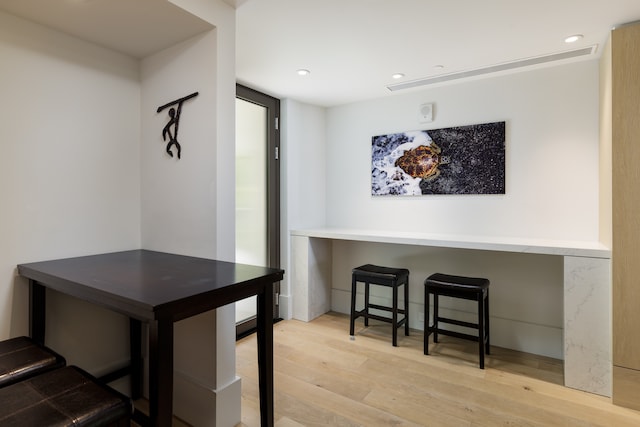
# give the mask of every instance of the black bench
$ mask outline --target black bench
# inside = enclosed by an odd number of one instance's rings
[[[129,398],[101,383],[88,373],[74,366],[68,366],[41,374],[19,382],[0,388],[0,426],[36,426],[40,427],[51,426],[98,426],[129,427],[133,406]]]
[[[64,358],[52,350],[46,347],[37,344],[30,338],[23,336],[0,341],[0,387],[4,387],[50,370],[59,368],[65,366],[66,362]]]

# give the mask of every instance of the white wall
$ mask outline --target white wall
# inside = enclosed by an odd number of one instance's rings
[[[171,0],[177,5],[212,23],[213,30],[143,60],[142,73],[139,61],[0,12],[0,85],[3,140],[0,161],[0,194],[3,200],[0,225],[0,339],[28,333],[28,283],[16,274],[17,263],[143,247],[229,260],[234,258],[234,180],[235,10],[222,0]],[[176,353],[176,365],[189,365],[177,374],[176,408],[188,412],[182,416],[198,425],[235,425],[240,419],[240,382],[235,375],[234,328],[233,306],[228,306],[191,325],[176,324],[177,347],[188,348],[187,354],[205,356],[215,353],[215,358],[194,363],[182,352]],[[66,356],[67,360],[97,374],[128,361],[128,320],[124,317],[60,295],[48,293],[47,343]],[[200,95],[184,104],[179,137],[184,152],[181,160],[167,158],[161,133],[168,112],[156,113],[157,106],[197,90]],[[208,344],[189,337],[185,328],[209,337]],[[197,394],[204,389],[214,392],[213,405],[209,395]]]
[[[140,180],[139,167],[140,99],[138,61],[6,14],[0,13],[0,110],[2,133],[0,164],[0,194],[2,201],[0,212],[0,338],[28,334],[28,281],[16,276],[16,265],[20,263],[136,248],[140,246]],[[124,317],[54,293],[48,293],[47,344],[65,355],[69,363],[78,364],[95,373],[99,373],[109,366],[128,360],[128,344],[117,337],[128,332],[128,321]]]
[[[598,120],[598,61],[592,60],[450,84],[327,109],[326,116],[326,225],[332,227],[373,229],[565,240],[597,241],[599,237],[598,192],[599,131]],[[562,258],[554,257],[346,242],[333,242],[332,310],[349,312],[350,272],[353,267],[366,263],[407,267],[411,270],[410,301],[412,327],[422,330],[423,298],[422,282],[434,271],[491,278],[492,284],[492,344],[562,359],[562,311],[563,279]],[[371,137],[379,134],[483,123],[506,120],[506,195],[371,196]],[[418,107],[425,102],[435,102],[435,121],[427,125],[418,124]],[[466,317],[476,309],[459,301],[442,305]],[[289,204],[298,204],[301,213],[309,212],[302,203],[290,198]],[[290,229],[316,226],[300,222]],[[388,300],[389,294],[378,292],[375,297]]]
[[[327,115],[327,224],[331,226],[462,234],[598,241],[598,61],[592,60],[433,88],[422,91],[328,109]],[[489,122],[506,121],[506,195],[472,196],[371,197],[370,185],[371,151],[371,136],[420,129],[432,129]],[[435,121],[427,126],[417,123],[418,106],[426,102],[435,102]]]
[[[612,140],[613,136],[612,75],[612,54],[611,39],[609,38],[602,50],[599,69],[600,81],[600,149],[599,153],[600,163],[600,193],[599,191],[600,203],[599,217],[600,223],[600,241],[609,247],[612,247]]]
[[[216,253],[216,121],[215,111],[216,107],[215,60],[216,36],[214,30],[188,40],[144,59],[141,66],[142,100],[141,177],[142,201],[141,211],[142,235],[142,246],[146,249],[159,250],[205,257],[215,257]],[[178,140],[182,148],[180,160],[175,153],[173,158],[166,153],[167,142],[162,139],[162,131],[169,118],[167,109],[157,114],[156,110],[159,106],[198,91],[198,96],[182,103]]]
[[[173,0],[173,2],[214,25],[214,29],[146,58],[142,62],[142,234],[142,247],[148,249],[233,261],[235,253],[235,9],[221,1],[193,0]],[[235,307],[231,305],[178,322],[175,326],[174,412],[191,425],[232,426],[240,421],[241,390],[239,377],[235,376]],[[199,95],[183,104],[178,140],[182,147],[182,159],[167,156],[161,132],[169,117],[166,111],[156,113],[156,107],[197,91]]]
[[[406,268],[410,269],[409,301],[411,329],[423,330],[424,312],[424,292],[423,283],[426,277],[436,272],[475,277],[485,277],[491,280],[490,296],[491,334],[492,345],[562,359],[563,353],[563,257],[538,255],[424,247],[407,245],[373,244],[335,241],[332,248],[332,310],[349,314],[351,289],[351,271],[354,267],[368,263]],[[440,303],[441,316],[476,322],[476,305],[470,301],[442,299]],[[389,289],[374,287],[371,292],[373,302],[389,306],[391,302]],[[358,293],[364,292],[361,284]]]
[[[235,9],[224,0],[170,0],[171,2],[215,26],[216,39],[215,50],[215,78],[214,82],[216,90],[215,105],[202,120],[212,120],[215,116],[215,141],[210,141],[215,147],[216,154],[215,173],[215,202],[216,219],[214,224],[215,230],[215,257],[220,260],[234,261],[235,257],[235,110],[235,31]],[[213,51],[203,51],[202,56],[211,59]],[[229,330],[228,325],[222,325],[222,330]]]
[[[280,303],[280,317],[291,318],[291,274],[291,260],[289,230],[320,227],[326,223],[326,132],[325,109],[287,99],[281,102],[281,220],[282,224],[281,249],[285,279],[281,288]]]

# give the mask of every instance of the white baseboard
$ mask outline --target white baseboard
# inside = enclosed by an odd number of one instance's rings
[[[287,295],[282,295],[282,293],[279,297],[279,317],[285,320],[288,320],[292,318],[292,300],[291,296]]]

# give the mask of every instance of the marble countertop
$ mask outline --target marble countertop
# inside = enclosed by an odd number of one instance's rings
[[[291,235],[340,240],[414,245],[451,248],[485,250],[552,255],[598,258],[611,258],[611,249],[599,242],[540,239],[462,235],[451,235],[427,233],[339,228],[316,228],[312,229],[291,230]]]

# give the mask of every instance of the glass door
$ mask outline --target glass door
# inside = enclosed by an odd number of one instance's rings
[[[237,84],[236,116],[236,262],[263,266],[280,267],[279,244],[279,164],[278,160],[279,138],[278,126],[279,108],[279,100]],[[255,329],[256,307],[255,296],[236,303],[236,316],[237,334],[241,336]],[[278,317],[277,295],[280,287],[276,286],[275,293],[274,318]]]

